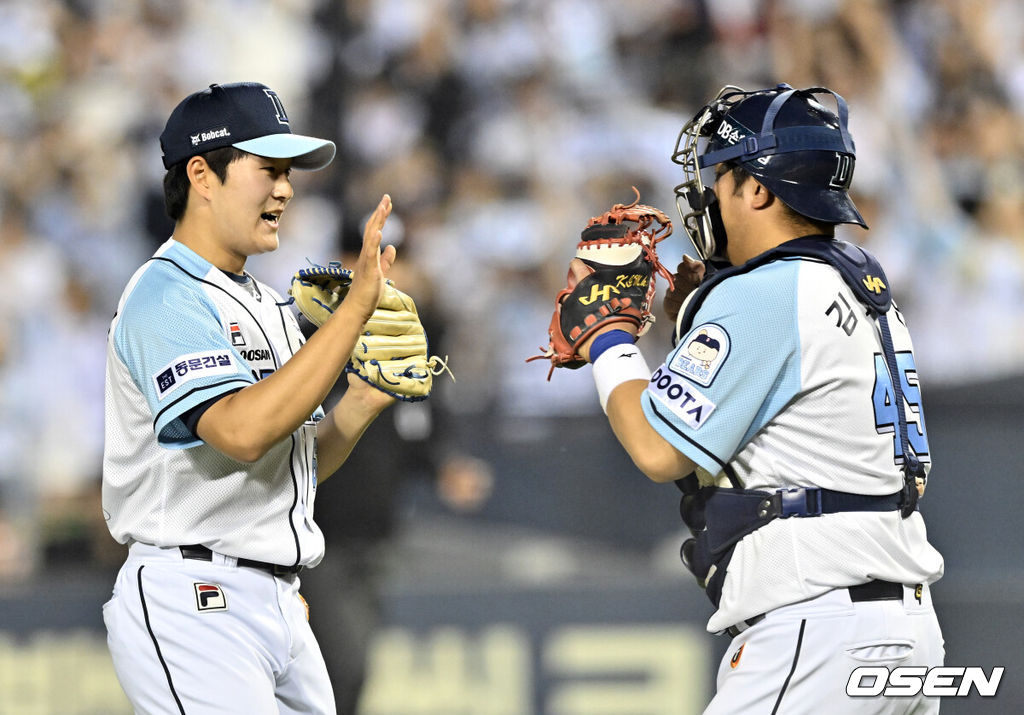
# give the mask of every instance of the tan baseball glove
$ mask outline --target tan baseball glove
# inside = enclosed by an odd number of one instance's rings
[[[419,401],[427,398],[431,393],[434,376],[446,371],[451,375],[445,359],[436,356],[428,357],[428,342],[413,299],[395,287],[391,281],[387,281],[377,308],[366,323],[345,369],[356,374],[374,387],[404,401]],[[289,291],[301,313],[316,326],[322,326],[342,302],[351,284],[352,272],[341,267],[340,263],[332,262],[326,266],[313,264],[294,273]]]

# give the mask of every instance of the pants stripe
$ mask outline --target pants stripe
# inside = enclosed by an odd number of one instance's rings
[[[772,715],[778,713],[783,697],[787,689],[793,674],[796,669],[801,649],[804,632],[806,624],[806,618],[801,623],[795,651],[791,668],[785,680],[772,711]]]
[[[181,715],[185,715],[185,711],[181,701],[176,692],[169,669],[164,659],[158,642],[151,626],[148,610],[143,589],[142,578],[142,573],[145,565],[139,567],[137,575],[139,594],[146,626],[154,646],[156,653],[165,673],[168,685]]]

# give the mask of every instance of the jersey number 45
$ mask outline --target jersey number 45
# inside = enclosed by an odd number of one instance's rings
[[[901,390],[908,410],[907,415],[908,440],[913,451],[920,458],[928,454],[928,443],[915,362],[913,354],[907,351],[895,353]],[[883,355],[876,353],[874,357],[875,373],[875,381],[872,395],[876,429],[879,434],[893,434],[894,459],[897,464],[903,464],[903,446],[898,438],[898,415],[896,401],[896,393]]]

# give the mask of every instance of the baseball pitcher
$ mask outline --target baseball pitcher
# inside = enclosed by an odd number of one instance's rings
[[[335,473],[372,420],[396,399],[424,399],[436,364],[426,358],[426,343],[412,300],[384,278],[395,259],[394,247],[381,248],[381,230],[392,208],[386,194],[367,221],[362,249],[354,270],[314,265],[297,271],[288,300],[245,271],[247,257],[278,248],[278,229],[294,194],[290,171],[322,169],[332,161],[336,146],[330,141],[294,134],[279,95],[260,83],[217,84],[188,96],[173,110],[162,136],[166,209],[175,223],[174,233],[128,282],[108,332],[103,507],[110,534],[130,549],[103,614],[116,673],[136,713],[335,713],[335,703],[324,661],[308,623],[308,608],[299,593],[299,572],[320,562],[325,542],[313,516],[319,475]],[[317,332],[305,341],[290,306],[293,301],[303,310],[316,310]],[[326,415],[321,402],[344,371],[351,386],[342,401]]]

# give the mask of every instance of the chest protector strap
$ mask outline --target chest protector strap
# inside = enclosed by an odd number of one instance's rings
[[[824,237],[805,237],[786,242],[742,265],[716,270],[697,288],[676,325],[675,343],[690,329],[697,311],[713,288],[729,277],[745,273],[773,261],[793,257],[817,259],[833,266],[880,327],[882,347],[897,406],[899,451],[903,454],[904,486],[900,492],[882,496],[854,494],[813,487],[768,491],[699,486],[694,474],[675,482],[683,493],[679,512],[694,537],[683,543],[681,554],[684,565],[694,574],[717,608],[726,570],[736,544],[740,539],[777,518],[804,518],[849,511],[890,511],[899,509],[904,519],[915,511],[918,497],[917,480],[924,478],[924,467],[910,448],[902,389],[887,317],[892,301],[884,271],[876,259],[858,246]],[[738,485],[728,469],[734,488]]]

